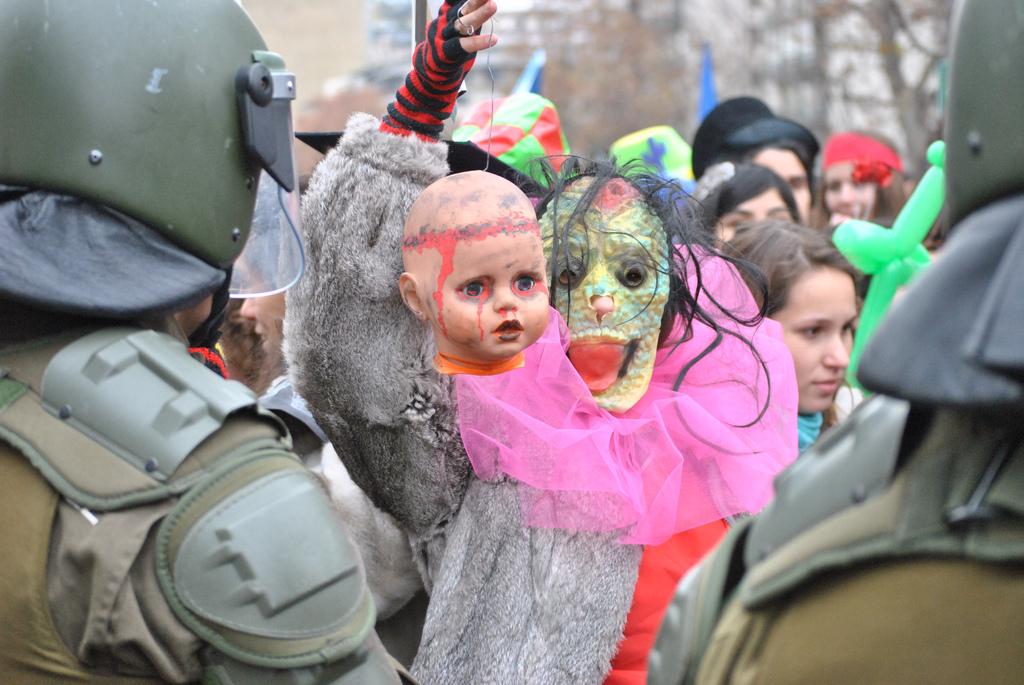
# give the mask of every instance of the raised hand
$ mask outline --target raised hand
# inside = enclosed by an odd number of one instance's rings
[[[464,3],[446,1],[427,29],[426,39],[417,45],[413,57],[413,67],[391,103],[381,125],[381,130],[400,135],[414,134],[426,140],[437,140],[443,128],[443,123],[451,114],[462,82],[472,67],[477,52],[491,47],[498,42],[494,35],[479,35],[480,27],[495,14],[497,7],[494,0],[468,0]]]
[[[468,0],[463,4],[454,3],[455,18],[451,19],[450,27],[460,36],[459,44],[462,49],[469,53],[475,53],[493,47],[497,42],[497,38],[492,35],[481,35],[482,26],[498,11],[494,0]]]

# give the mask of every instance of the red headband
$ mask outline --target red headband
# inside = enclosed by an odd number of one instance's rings
[[[823,167],[827,168],[836,164],[846,162],[879,162],[896,171],[903,172],[903,166],[902,161],[898,153],[887,145],[875,139],[865,135],[856,133],[842,133],[831,136],[826,143],[823,153]]]

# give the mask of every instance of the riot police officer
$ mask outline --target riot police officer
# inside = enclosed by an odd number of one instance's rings
[[[279,56],[269,51],[240,4],[232,0],[158,2],[10,0],[0,10],[0,299],[0,637],[0,682],[9,683],[368,683],[400,682],[398,673],[373,632],[374,610],[357,555],[321,486],[291,452],[287,430],[239,384],[222,380],[190,357],[182,341],[211,316],[212,295],[224,289],[228,270],[245,245],[259,187],[284,201],[294,188],[290,115],[295,83]]]
[[[1019,682],[1024,665],[1018,637],[1024,627],[1024,402],[1024,299],[1024,133],[1019,124],[1024,101],[1024,0],[962,0],[954,11],[946,126],[947,209],[953,230],[945,251],[896,306],[865,351],[858,377],[868,389],[880,393],[776,480],[776,500],[756,519],[736,527],[714,554],[680,584],[651,656],[651,683],[766,683]]]

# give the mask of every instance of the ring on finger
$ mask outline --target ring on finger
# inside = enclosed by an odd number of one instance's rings
[[[456,30],[461,36],[468,37],[474,35],[476,29],[463,21],[461,14],[453,21],[453,25]]]

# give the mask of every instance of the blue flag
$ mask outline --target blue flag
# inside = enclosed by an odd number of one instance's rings
[[[698,125],[707,115],[707,114],[717,106],[718,100],[714,77],[711,51],[709,43],[704,43],[702,47],[702,60],[700,86],[698,105]]]
[[[546,52],[542,49],[536,50],[519,77],[517,81],[512,89],[511,94],[524,93],[530,93],[541,94],[542,78],[542,74],[543,68],[546,62]]]

